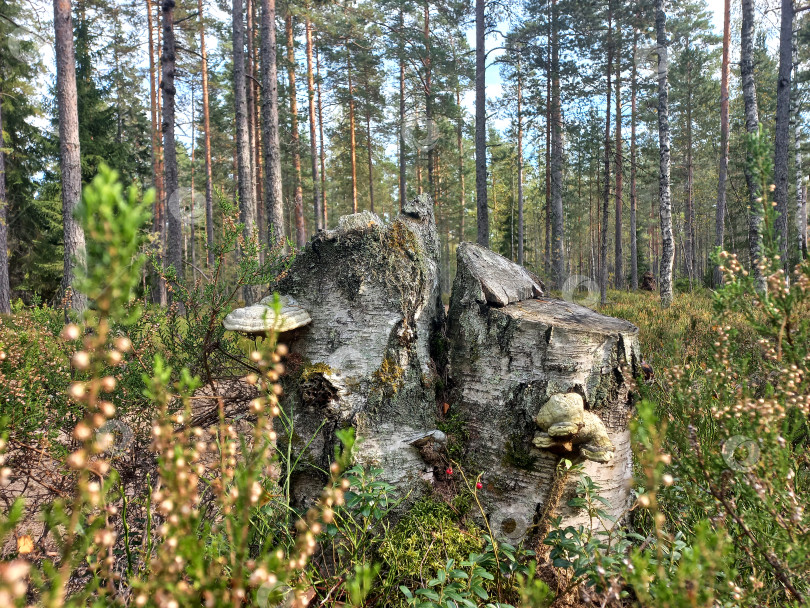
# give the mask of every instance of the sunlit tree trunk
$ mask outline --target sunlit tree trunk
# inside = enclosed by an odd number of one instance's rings
[[[757,132],[759,125],[753,58],[754,11],[753,0],[742,0],[741,57],[741,75],[744,101],[746,130],[749,134]],[[759,268],[759,261],[762,254],[762,225],[763,211],[761,202],[757,200],[760,195],[760,186],[747,161],[744,170],[749,193],[749,246],[751,270],[755,279],[757,291],[765,292],[765,284],[763,275]]]
[[[164,175],[168,217],[167,264],[175,268],[177,281],[182,284],[184,278],[183,242],[182,229],[182,213],[180,207],[180,198],[178,190],[178,175],[175,138],[175,69],[176,53],[174,31],[174,0],[163,0],[162,8],[163,44],[161,89],[163,100],[163,116],[162,129],[163,133]]]
[[[298,119],[295,68],[296,64],[295,59],[293,17],[288,11],[285,22],[287,38],[288,81],[289,85],[291,124],[291,142],[295,182],[294,187],[294,209],[296,240],[296,244],[300,249],[306,245],[306,232],[303,208],[303,199],[301,173],[300,148],[300,139],[298,129]]]
[[[559,23],[557,0],[552,0],[551,49],[551,133],[552,137],[551,148],[551,191],[552,197],[551,246],[553,279],[557,289],[562,289],[565,279],[564,227],[562,194],[563,186],[563,152],[560,78]]]
[[[486,84],[485,71],[486,67],[485,32],[486,28],[485,17],[485,0],[476,0],[475,6],[476,36],[476,69],[475,86],[476,94],[475,109],[476,113],[475,138],[476,187],[477,213],[477,243],[485,247],[489,247],[489,219],[487,197],[486,104]]]
[[[321,206],[323,217],[322,224],[324,229],[328,229],[328,215],[326,191],[325,178],[325,155],[323,125],[320,70],[319,55],[316,48],[315,61],[316,59],[317,93],[317,109],[318,117],[319,139],[320,172],[321,188],[321,195],[322,199]]]
[[[313,67],[312,23],[308,16],[305,25],[307,66],[308,110],[310,137],[310,154],[313,185],[313,201],[314,225],[316,230],[324,228],[321,207],[320,181],[317,153],[314,74]]]
[[[358,197],[357,176],[356,153],[356,126],[355,113],[354,92],[352,75],[351,52],[347,41],[346,47],[347,65],[347,75],[349,99],[349,111],[351,172],[352,186],[352,205],[353,213],[358,213]]]
[[[621,71],[622,67],[621,56],[621,48],[622,42],[621,29],[617,23],[616,67],[615,90],[615,121],[616,125],[615,146],[615,232],[614,236],[615,254],[615,287],[621,290],[624,286],[623,251],[623,158],[622,125],[621,92]]]
[[[247,85],[245,73],[245,25],[242,0],[233,0],[232,8],[233,42],[233,64],[237,157],[238,183],[238,195],[241,220],[244,224],[244,237],[246,245],[253,239],[257,229],[256,205],[254,190],[254,182],[251,166],[250,129],[249,112],[247,97]],[[259,286],[245,286],[243,291],[245,303],[249,305],[259,300],[261,290]]]
[[[523,182],[523,131],[522,108],[522,78],[520,61],[518,58],[517,83],[517,188],[518,210],[518,264],[524,265],[524,205]]]
[[[781,15],[776,117],[774,148],[774,172],[775,186],[774,197],[776,204],[775,232],[779,240],[783,267],[788,269],[788,165],[790,142],[790,115],[793,32],[793,0],[781,0]]]
[[[373,150],[371,128],[371,109],[370,102],[366,101],[366,117],[366,142],[367,152],[368,174],[369,196],[370,211],[374,213],[374,184],[373,161]]]
[[[404,38],[404,10],[400,4],[399,15],[399,53],[398,57],[399,65],[399,194],[400,212],[404,209],[407,194],[406,189],[406,147],[404,131],[405,127],[405,111],[406,105],[405,98],[406,94],[405,83],[405,61]]]
[[[74,311],[81,313],[88,307],[86,297],[72,288],[77,268],[81,268],[85,262],[85,236],[82,228],[73,216],[81,196],[81,167],[75,61],[73,41],[73,25],[70,0],[54,0],[55,51],[57,70],[57,99],[59,123],[60,158],[64,236],[64,272],[62,282],[62,290],[71,293],[69,304]]]
[[[262,66],[262,112],[264,155],[264,190],[268,240],[271,245],[284,242],[285,238],[279,135],[278,106],[278,93],[276,51],[275,0],[262,0],[262,25],[261,44]]]
[[[792,119],[794,123],[795,180],[796,190],[796,215],[795,219],[797,232],[797,259],[801,261],[807,258],[807,213],[806,209],[807,193],[804,178],[801,149],[802,125],[800,114],[799,96],[797,89],[797,79],[799,64],[797,37],[799,31],[795,31],[792,51],[794,74],[793,83],[794,91],[792,97]]]
[[[10,314],[10,292],[8,258],[8,215],[7,208],[8,204],[6,195],[5,180],[5,160],[3,130],[2,109],[2,94],[0,91],[0,314]]]
[[[638,257],[637,222],[637,209],[638,203],[636,185],[637,155],[636,129],[637,115],[637,70],[635,59],[632,64],[631,81],[631,134],[630,181],[630,207],[631,284],[633,290],[638,290]],[[633,46],[633,57],[635,58],[637,52],[638,38],[638,29],[634,27]]]
[[[721,154],[718,176],[718,188],[715,223],[715,247],[724,248],[725,213],[726,207],[726,187],[728,171],[729,147],[729,88],[728,84],[730,67],[730,38],[731,0],[724,0],[724,24],[721,78]],[[719,266],[715,266],[713,274],[713,286],[718,287],[722,281],[722,274],[719,270]]]
[[[612,29],[613,25],[612,18],[612,1],[609,6],[607,41],[606,95],[606,115],[604,149],[604,178],[602,202],[600,259],[600,301],[603,306],[606,302],[607,283],[608,279],[607,252],[607,232],[609,207],[611,172],[610,168],[611,164],[610,146],[611,136],[611,97],[612,89],[611,85],[613,58]]]
[[[666,32],[665,0],[656,0],[656,35],[658,59],[658,120],[660,165],[659,170],[659,211],[661,230],[661,253],[659,287],[662,307],[666,308],[671,305],[673,298],[673,279],[674,247],[672,225],[670,182],[670,140],[668,106],[668,50]]]
[[[205,40],[205,30],[203,14],[203,0],[198,0],[200,47],[202,62],[201,68],[202,76],[203,111],[204,131],[205,129],[204,144],[206,179],[205,204],[206,224],[207,261],[209,268],[214,266],[214,237],[213,214],[213,185],[210,122],[209,93],[208,82],[208,64]]]

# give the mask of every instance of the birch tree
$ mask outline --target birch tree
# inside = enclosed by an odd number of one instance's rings
[[[668,106],[668,46],[666,28],[665,0],[656,0],[656,37],[658,61],[658,121],[659,143],[659,212],[661,231],[661,252],[659,288],[662,307],[667,308],[671,305],[673,298],[673,277],[674,251],[670,183],[670,140]]]

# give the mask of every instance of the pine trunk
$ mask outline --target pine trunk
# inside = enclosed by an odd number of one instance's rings
[[[746,132],[751,133],[756,133],[759,127],[753,59],[754,11],[753,0],[742,0],[741,57],[741,74],[744,102]],[[765,292],[765,282],[759,267],[759,261],[762,251],[762,233],[763,211],[761,202],[757,200],[760,195],[760,187],[753,172],[750,168],[750,162],[746,162],[744,169],[749,195],[749,247],[751,271],[755,279],[757,291]]]
[[[485,72],[486,66],[485,33],[486,29],[485,16],[485,0],[476,0],[475,6],[476,36],[476,70],[475,83],[476,99],[475,103],[476,119],[475,145],[477,226],[477,241],[480,246],[489,247],[489,218],[487,200],[487,158],[486,143],[487,139],[486,126],[486,81]]]
[[[178,175],[175,138],[175,69],[176,53],[174,31],[174,0],[163,0],[162,10],[163,43],[161,88],[163,101],[162,129],[163,133],[165,190],[168,210],[167,264],[175,269],[177,282],[182,283],[184,279],[182,216],[178,186]]]
[[[400,6],[399,15],[399,35],[400,39],[398,60],[399,62],[399,193],[400,213],[404,209],[406,202],[406,147],[404,131],[405,127],[405,112],[406,106],[405,97],[406,93],[405,86],[405,54],[403,41],[404,39],[404,12],[402,6]]]
[[[308,113],[310,136],[310,155],[313,186],[313,201],[314,225],[316,231],[324,228],[321,207],[321,200],[317,151],[315,100],[315,93],[313,64],[312,21],[307,17],[305,24],[306,38],[307,73],[308,99]]]
[[[637,210],[638,202],[637,198],[636,181],[637,146],[636,137],[637,107],[637,71],[636,62],[633,60],[631,76],[631,122],[630,195],[630,208],[631,268],[631,286],[633,290],[638,290],[638,271]],[[633,57],[635,58],[637,52],[638,38],[638,30],[634,27],[633,46]]]
[[[545,215],[544,248],[544,271],[548,277],[551,273],[551,218],[552,214],[551,193],[551,70],[549,65],[546,71],[546,108],[545,117],[546,121],[545,128],[545,165],[544,169],[545,187]],[[549,36],[549,52],[550,50],[550,34]]]
[[[350,136],[351,177],[352,181],[352,207],[353,213],[358,213],[357,163],[356,165],[356,126],[355,115],[354,92],[352,77],[351,52],[348,42],[346,45],[347,63],[347,73],[349,100]]]
[[[776,116],[774,150],[774,168],[775,188],[774,195],[776,206],[775,232],[779,242],[783,268],[788,268],[788,165],[790,142],[790,115],[793,30],[793,0],[781,0],[781,16]]]
[[[374,207],[373,166],[373,151],[371,131],[371,107],[369,102],[367,100],[365,116],[366,120],[366,144],[367,152],[368,174],[369,196],[370,211],[373,213],[375,211]]]
[[[318,117],[319,139],[320,173],[322,203],[321,205],[323,216],[322,224],[324,229],[328,229],[328,217],[327,202],[325,180],[325,156],[322,109],[320,68],[319,55],[316,48],[315,58],[316,62],[317,90],[317,107]]]
[[[807,226],[806,203],[806,189],[804,183],[801,148],[802,128],[799,99],[797,88],[798,84],[797,80],[799,64],[797,38],[798,30],[794,33],[793,54],[794,77],[793,82],[794,91],[792,97],[792,119],[794,123],[795,182],[796,188],[796,215],[795,219],[797,232],[797,259],[801,261],[807,258]]]
[[[615,289],[622,289],[624,285],[623,250],[622,230],[623,226],[623,182],[622,131],[621,88],[621,45],[622,41],[621,30],[617,23],[616,69],[615,92],[615,121],[616,125],[615,146],[615,168],[616,172],[615,181],[615,233],[614,237],[615,253]]]
[[[692,105],[692,67],[690,58],[687,68],[686,93],[686,179],[684,252],[685,269],[690,285],[691,290],[695,275],[694,209],[693,190],[693,178],[694,174],[693,161]],[[690,45],[687,37],[687,51]]]
[[[460,88],[456,88],[456,102],[459,109],[459,113],[456,128],[458,159],[458,166],[460,189],[460,203],[458,243],[464,242],[465,222],[465,200],[466,196],[465,189],[464,159],[463,138],[462,127],[463,129],[463,122],[460,98]]]
[[[518,265],[524,265],[524,205],[523,182],[523,133],[522,110],[522,79],[520,61],[518,58],[517,91],[517,189],[518,211]]]
[[[285,240],[281,166],[280,157],[276,47],[275,0],[262,0],[262,27],[261,44],[263,93],[262,98],[262,110],[264,157],[264,188],[268,241],[272,245],[283,244]]]
[[[607,233],[610,191],[611,165],[610,145],[611,141],[611,101],[612,85],[611,87],[613,53],[612,40],[612,2],[609,9],[607,41],[606,97],[606,114],[604,148],[604,180],[602,202],[600,259],[600,304],[606,304],[607,285],[608,281],[607,250]]]
[[[10,305],[10,292],[8,258],[8,213],[7,208],[8,204],[6,196],[5,179],[5,160],[3,130],[2,107],[2,96],[0,93],[0,314],[10,314],[11,310]]]
[[[70,292],[69,306],[75,311],[81,314],[87,307],[86,296],[73,290],[72,286],[77,268],[85,264],[85,236],[82,228],[74,217],[74,212],[80,200],[82,187],[75,61],[73,41],[73,25],[70,0],[54,0],[55,51],[57,68],[57,97],[59,116],[60,158],[64,236],[64,273],[62,281],[62,289],[65,293]]]
[[[557,289],[562,289],[565,281],[563,202],[562,200],[563,180],[562,166],[563,162],[563,155],[560,77],[560,56],[558,30],[558,15],[557,0],[552,0],[552,35],[551,76],[552,80],[551,91],[551,129],[552,133],[551,158],[551,193],[552,207],[551,238],[553,279]]]
[[[715,247],[724,249],[724,237],[726,201],[726,187],[728,172],[729,146],[729,88],[728,84],[730,68],[730,38],[731,0],[724,0],[724,24],[721,81],[721,156],[718,177],[718,188],[715,223]],[[722,274],[716,265],[713,274],[713,287],[719,287],[722,282]]]
[[[244,225],[244,233],[245,247],[249,247],[256,234],[257,224],[253,173],[251,167],[251,154],[250,127],[247,85],[245,71],[245,25],[242,0],[233,0],[232,9],[233,43],[233,63],[237,158],[238,180],[238,195],[241,221]],[[246,305],[251,305],[259,300],[261,289],[257,286],[245,286],[243,293]]]
[[[673,283],[674,245],[673,240],[670,183],[670,140],[668,106],[668,52],[666,28],[665,0],[656,0],[656,34],[658,58],[658,122],[660,163],[659,172],[659,211],[661,230],[661,253],[659,287],[662,307],[667,308],[671,305],[673,298]]]
[[[212,162],[208,78],[208,64],[205,40],[205,30],[203,14],[203,0],[198,0],[200,47],[202,62],[201,68],[202,74],[203,111],[204,128],[205,132],[204,141],[206,180],[205,205],[206,225],[207,261],[209,268],[213,268],[214,262],[213,191]]]
[[[285,22],[287,39],[288,80],[289,85],[291,124],[291,142],[294,172],[294,209],[296,240],[296,245],[300,248],[306,244],[306,231],[303,208],[303,200],[300,153],[300,138],[298,128],[297,98],[295,70],[296,64],[294,46],[295,40],[292,14],[288,12]]]

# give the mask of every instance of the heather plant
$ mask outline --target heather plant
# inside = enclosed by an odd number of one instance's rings
[[[329,471],[331,479],[317,504],[298,519],[292,544],[280,547],[268,542],[256,544],[249,532],[256,510],[269,499],[268,490],[277,468],[273,419],[279,412],[277,378],[283,371],[282,357],[287,350],[271,336],[256,346],[249,359],[257,372],[247,379],[257,392],[250,404],[251,431],[239,433],[225,416],[223,400],[218,397],[218,421],[211,429],[192,424],[192,395],[202,382],[185,368],[173,372],[160,355],[154,355],[144,378],[145,396],[155,414],[149,429],[157,468],[133,497],[122,489],[114,463],[108,456],[113,434],[104,428],[118,412],[113,397],[118,383],[114,369],[125,366],[133,342],[117,330],[136,324],[141,314],[134,296],[144,258],[140,253],[152,193],[140,198],[135,188],[124,193],[115,173],[103,167],[85,191],[79,215],[88,237],[87,270],[77,283],[93,304],[82,320],[66,325],[60,334],[66,344],[76,347],[70,361],[76,378],[68,385],[68,397],[82,415],[72,430],[65,466],[72,481],[73,492],[46,505],[41,514],[54,549],[38,555],[30,538],[18,537],[16,556],[0,565],[0,598],[2,605],[23,606],[34,601],[45,606],[230,606],[254,603],[259,596],[264,602],[297,601],[299,577],[316,545],[315,538],[335,507],[341,504],[348,482],[340,483],[339,475],[351,456],[351,433],[339,433],[344,446]],[[3,543],[23,517],[23,500],[18,499],[0,523]],[[139,504],[145,513],[139,535],[133,529],[132,510]],[[3,485],[14,482],[15,470],[2,468]]]

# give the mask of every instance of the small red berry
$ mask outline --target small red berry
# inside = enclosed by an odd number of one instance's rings
[[[476,488],[478,489],[482,489],[483,487],[483,485],[480,481],[476,483]]]
[[[453,470],[452,467],[448,467],[446,470],[446,474],[448,475],[452,475],[453,474]]]

